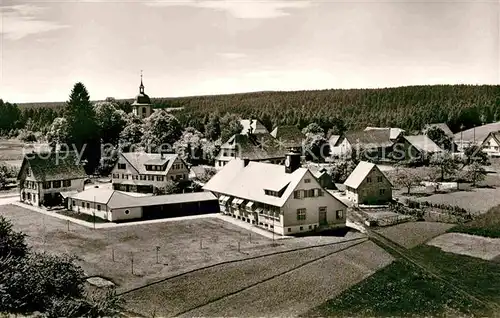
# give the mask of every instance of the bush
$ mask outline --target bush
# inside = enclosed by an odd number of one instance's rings
[[[18,137],[21,141],[26,142],[36,142],[37,140],[36,135],[31,131],[24,130],[22,131],[21,131]]]
[[[74,258],[69,256],[55,256],[44,253],[35,253],[28,249],[24,240],[25,235],[12,230],[12,224],[0,216],[0,312],[13,314],[30,315],[36,312],[49,317],[91,317],[116,316],[121,301],[112,290],[104,296],[100,295],[89,295],[84,292],[85,275],[82,269],[74,263]]]

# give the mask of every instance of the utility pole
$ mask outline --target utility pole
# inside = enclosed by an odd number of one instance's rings
[[[461,143],[460,147],[461,145],[461,149],[463,152],[463,130],[464,126],[462,123],[460,127],[461,139]]]
[[[159,264],[159,254],[160,246],[156,246],[156,264]]]
[[[93,210],[93,227],[95,231],[96,226],[95,222],[95,218],[96,202],[95,197],[94,195]]]

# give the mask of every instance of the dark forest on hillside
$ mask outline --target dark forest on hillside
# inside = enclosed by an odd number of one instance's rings
[[[398,127],[408,130],[420,130],[426,123],[446,122],[454,132],[459,131],[461,126],[465,129],[500,120],[500,86],[486,85],[479,86],[469,85],[437,85],[433,86],[417,86],[377,89],[356,89],[342,90],[338,89],[309,91],[277,92],[260,92],[225,95],[199,96],[175,98],[153,98],[155,108],[176,107],[185,107],[173,112],[183,125],[202,129],[210,114],[215,113],[223,114],[227,112],[237,114],[244,118],[251,117],[261,120],[268,129],[280,124],[297,125],[301,128],[312,122],[316,122],[326,129],[336,126],[345,126],[351,130],[361,129],[367,126],[387,126]],[[65,103],[29,103],[19,105],[22,121],[26,121],[33,109],[48,108],[58,111]],[[119,100],[126,110],[131,100]],[[36,121],[45,116],[38,114]],[[47,120],[55,115],[49,114]]]

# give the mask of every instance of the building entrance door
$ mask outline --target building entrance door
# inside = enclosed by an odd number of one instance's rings
[[[320,225],[324,225],[328,224],[327,219],[327,208],[325,207],[320,207],[319,210],[319,223]]]

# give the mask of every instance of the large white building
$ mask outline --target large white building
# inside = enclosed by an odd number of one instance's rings
[[[179,158],[177,154],[167,154],[136,152],[120,153],[118,161],[112,171],[112,181],[114,189],[129,192],[150,193],[154,193],[155,189],[160,191],[164,188],[169,180],[179,182],[188,180],[189,170],[185,162]]]
[[[204,186],[204,190],[213,192],[219,199],[221,212],[243,221],[263,228],[281,235],[285,235],[310,231],[321,228],[345,227],[347,206],[329,192],[324,190],[309,170],[300,166],[300,154],[287,154],[285,166],[239,159],[233,159],[222,169]]]

